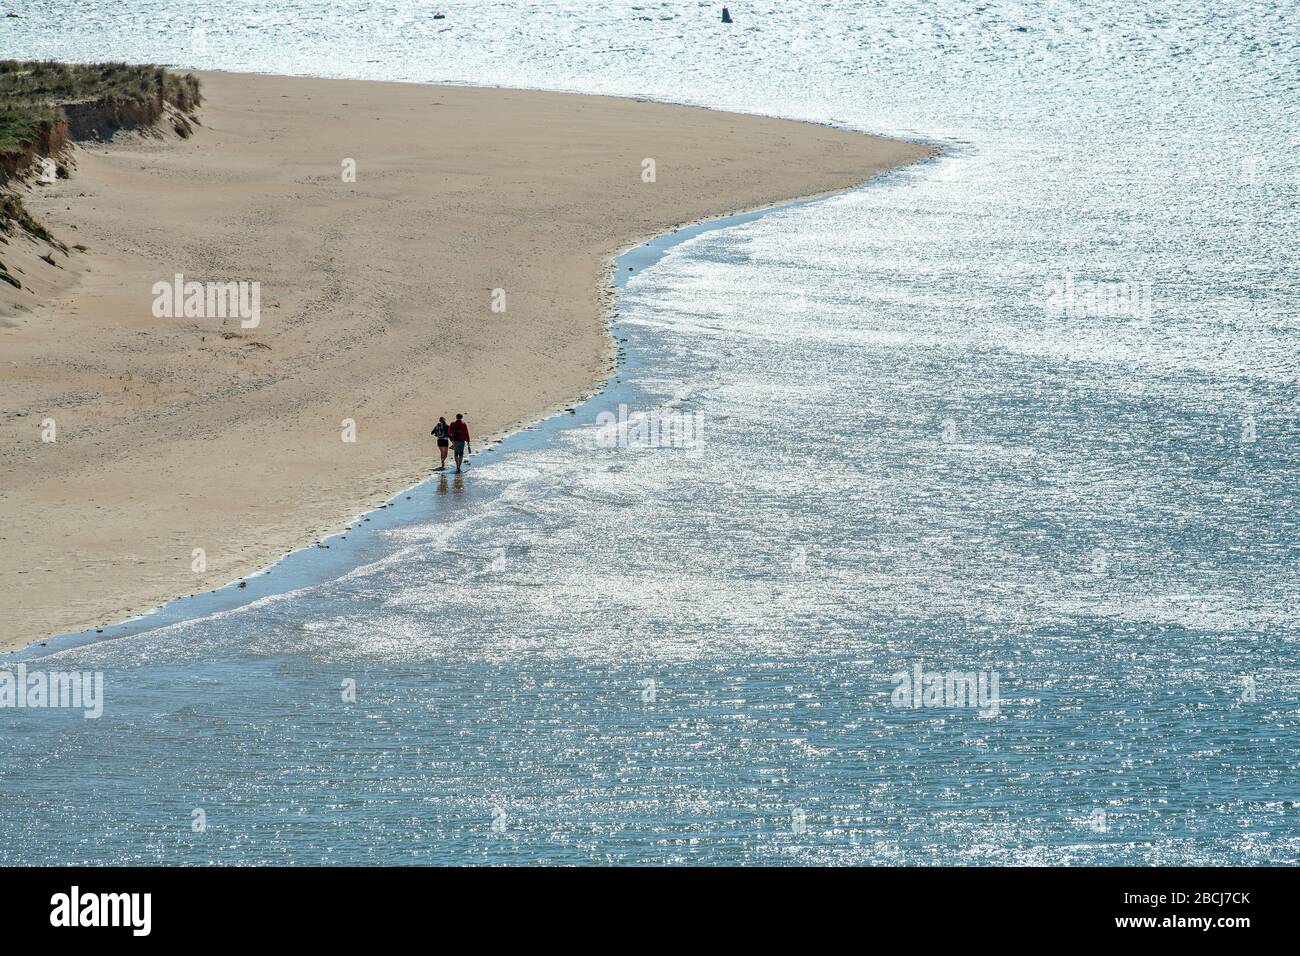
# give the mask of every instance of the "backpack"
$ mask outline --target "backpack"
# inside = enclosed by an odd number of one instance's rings
[[[431,433],[436,439],[443,439],[447,437],[448,432],[448,428],[443,422],[439,421],[434,427]]]

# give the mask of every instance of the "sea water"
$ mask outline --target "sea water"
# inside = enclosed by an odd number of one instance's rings
[[[805,119],[936,142],[944,156],[841,196],[675,235],[627,257],[613,327],[623,358],[615,380],[579,408],[475,457],[469,470],[402,492],[388,509],[237,592],[191,602],[91,641],[65,639],[20,655],[29,670],[104,673],[102,717],[71,709],[0,709],[0,863],[1231,863],[1293,862],[1300,851],[1297,440],[1300,295],[1297,291],[1297,3],[729,2],[736,23],[723,27],[718,4],[581,2],[203,4],[136,0],[115,4],[15,3],[4,55],[620,93]]]

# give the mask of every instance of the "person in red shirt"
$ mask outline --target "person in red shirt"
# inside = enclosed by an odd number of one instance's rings
[[[463,457],[467,448],[472,452],[470,445],[470,435],[467,425],[463,420],[463,415],[459,412],[448,428],[448,437],[450,438],[456,464],[456,473],[461,471]]]

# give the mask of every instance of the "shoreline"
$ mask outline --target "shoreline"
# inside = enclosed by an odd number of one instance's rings
[[[403,508],[405,502],[447,480],[446,474],[430,474],[399,490],[379,506],[357,513],[345,526],[322,538],[319,544],[304,546],[245,576],[205,592],[173,598],[137,616],[105,626],[51,636],[5,653],[8,663],[27,662],[90,644],[120,638],[230,613],[259,602],[282,599],[326,583],[364,566],[373,557],[385,557],[392,549],[382,541],[382,533],[428,520]],[[626,248],[611,259],[611,279],[620,293],[631,275],[626,267],[633,262],[636,276],[659,261],[671,249],[703,234],[728,228],[772,214],[825,201],[871,186],[872,182],[848,189],[811,196],[682,225]],[[620,359],[613,370],[590,394],[574,403],[575,414],[566,416],[564,409],[547,411],[543,416],[495,440],[473,456],[474,468],[522,449],[546,443],[554,431],[590,425],[599,412],[590,407],[602,395],[616,403],[622,398],[618,374],[640,364],[642,357],[633,353]],[[353,542],[348,549],[333,550],[344,538]],[[611,314],[608,332],[612,335],[619,319]],[[268,581],[273,571],[280,572],[274,581]]]
[[[61,635],[55,643],[62,644],[70,635],[87,635],[91,638],[113,636],[132,624],[152,620],[159,611],[181,601],[197,600],[238,586],[239,581],[248,580],[247,590],[253,590],[252,579],[261,580],[294,555],[315,550],[313,545],[344,533],[359,523],[428,480],[432,448],[423,446],[418,434],[403,437],[404,443],[415,447],[413,458],[421,460],[421,466],[415,474],[376,476],[372,467],[359,482],[378,486],[368,493],[358,484],[345,490],[345,495],[331,506],[335,519],[322,515],[322,507],[311,507],[312,501],[309,492],[301,497],[299,532],[288,541],[283,534],[273,547],[265,546],[219,570],[211,570],[198,588],[174,586],[165,589],[153,588],[156,600],[148,601],[127,595],[132,604],[120,603],[119,611],[125,608],[129,613],[117,613],[107,610],[92,620],[83,615],[73,626],[59,627],[46,615],[43,623],[24,634],[5,634],[0,643],[0,650],[11,651],[17,648],[45,651],[40,642],[50,643],[48,635]],[[655,239],[674,236],[699,224],[707,224],[736,215],[735,208],[743,210],[739,215],[754,215],[860,186],[884,171],[907,163],[897,161],[848,175],[849,183],[784,199],[767,197],[760,206],[731,206],[730,202],[739,201],[737,197],[709,195],[704,203],[714,210],[676,223],[646,223],[648,230],[636,230],[632,221],[626,222],[614,253],[601,256],[595,288],[587,288],[593,300],[594,322],[570,322],[569,334],[594,335],[598,367],[587,368],[579,362],[579,369],[566,369],[568,376],[558,389],[553,389],[551,399],[543,403],[534,399],[531,405],[523,402],[521,414],[517,402],[515,415],[501,415],[497,421],[487,415],[471,413],[471,423],[491,423],[485,430],[481,424],[475,432],[491,436],[486,442],[480,438],[484,451],[506,439],[518,436],[568,409],[587,401],[603,390],[618,369],[608,361],[615,355],[616,344],[610,334],[613,293],[610,282],[615,260],[644,244],[647,235]],[[859,145],[884,146],[907,154],[909,163],[934,155],[934,148],[847,132],[816,123],[763,119],[762,126],[794,124],[808,130],[824,130],[838,138],[861,139]],[[468,88],[437,84],[393,84],[370,81],[307,81],[316,84],[341,84],[349,89],[349,99],[357,87],[368,87],[371,91],[405,85],[414,96],[445,95],[453,91],[478,90],[497,90],[501,88]],[[547,99],[598,101],[607,109],[613,103],[615,113],[641,113],[647,107],[656,105],[637,100],[626,100],[567,93],[563,94],[534,94]],[[682,106],[665,109],[688,110],[717,122],[733,122],[749,114],[730,114],[704,107]],[[244,83],[250,76],[282,87],[286,80],[262,74],[204,74],[206,86],[209,77],[236,78],[231,82]],[[180,166],[186,165],[184,151],[198,147],[191,141],[167,148],[163,152],[178,157]],[[25,620],[31,620],[33,607],[5,607],[5,618],[10,621],[20,616]],[[257,535],[257,528],[244,529],[238,513],[226,515],[237,528],[234,534]],[[512,383],[495,378],[488,385],[497,390],[513,388]],[[76,190],[84,183],[75,173],[67,189]],[[211,105],[200,114],[206,124]],[[445,399],[444,408],[451,409],[454,399]],[[584,102],[573,106],[579,112],[587,106]],[[366,499],[377,503],[366,511]],[[503,91],[507,96],[518,97],[516,91]],[[6,499],[6,513],[12,512],[12,505]],[[248,594],[241,604],[255,598],[255,594]],[[126,621],[114,627],[103,622]],[[709,130],[704,133],[711,138],[719,131]],[[746,187],[751,194],[754,188],[752,183]],[[103,634],[95,634],[97,627],[103,629]],[[80,283],[73,291],[73,297],[80,289]],[[847,174],[840,171],[839,176],[843,180]],[[720,216],[717,210],[720,205],[724,210]],[[476,407],[461,398],[461,403]],[[189,556],[186,552],[183,556],[187,564]],[[70,211],[76,216],[76,206]],[[555,372],[553,362],[549,370]]]

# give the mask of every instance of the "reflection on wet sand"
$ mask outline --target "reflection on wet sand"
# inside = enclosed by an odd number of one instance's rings
[[[463,475],[459,474],[455,474],[450,486],[451,490],[457,493],[462,493],[464,489]],[[448,478],[446,474],[440,474],[437,489],[440,495],[448,493],[449,487]]]

